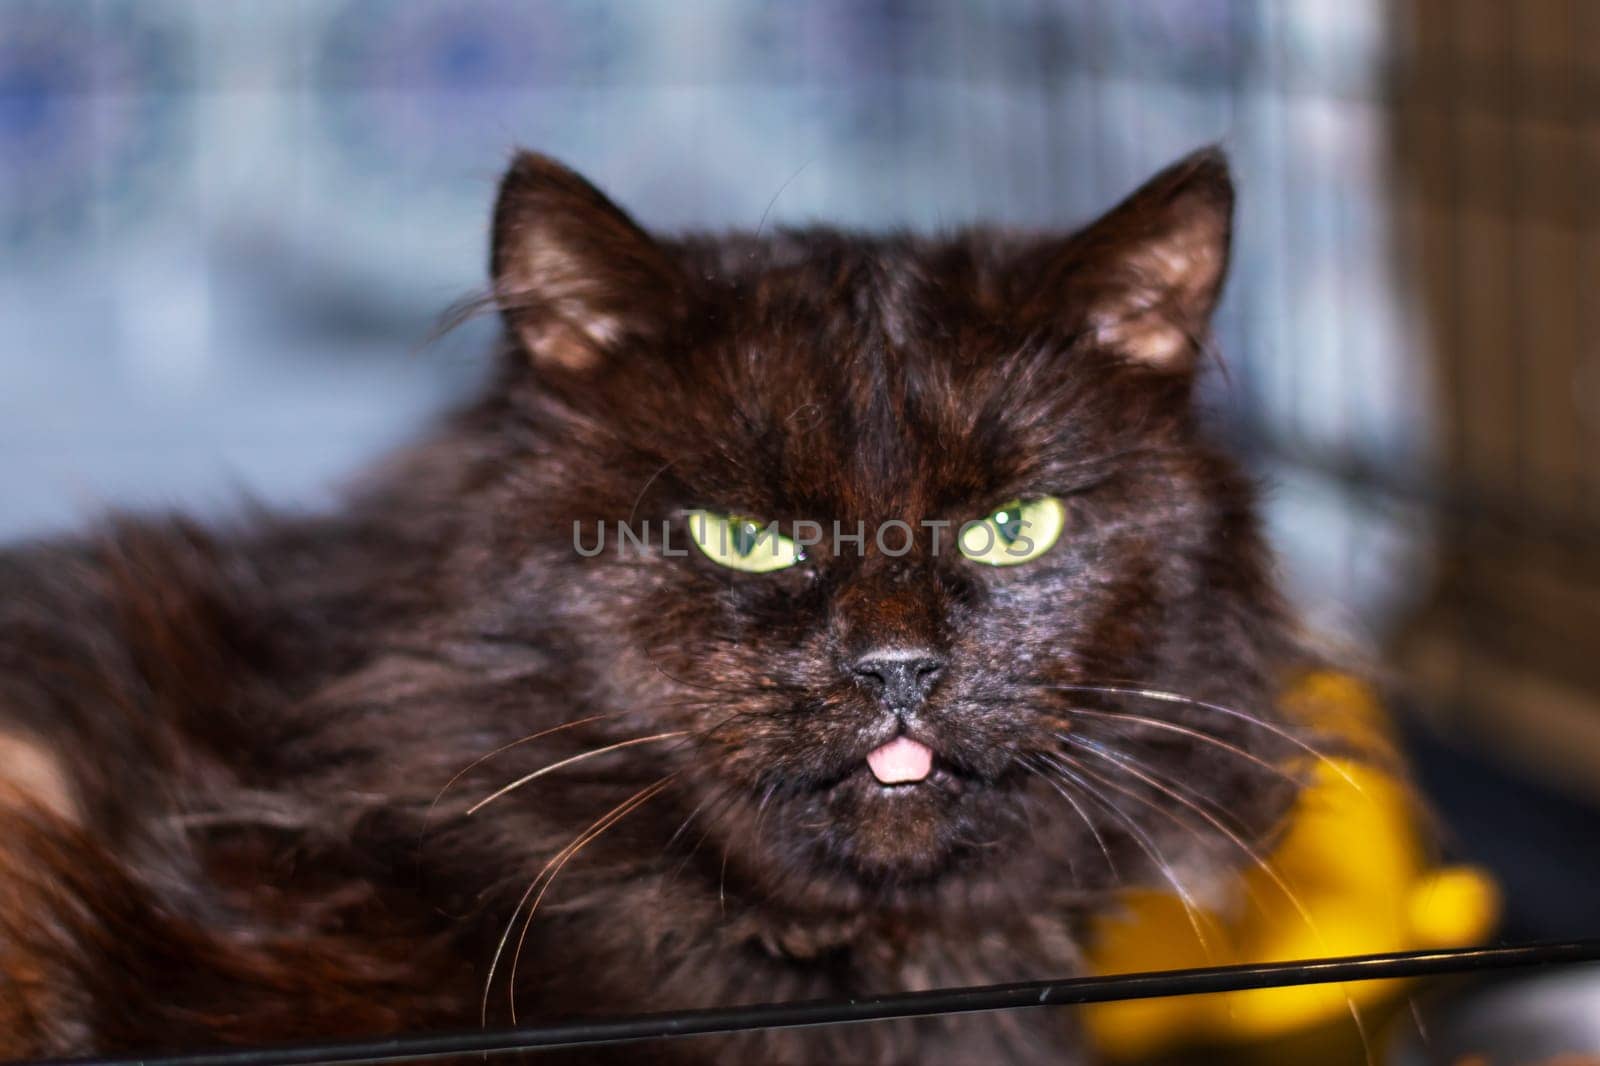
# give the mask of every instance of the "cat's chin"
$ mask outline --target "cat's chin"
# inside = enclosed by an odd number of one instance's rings
[[[865,885],[928,883],[958,875],[970,866],[975,852],[994,842],[985,840],[985,806],[1001,801],[994,789],[937,762],[926,778],[912,783],[884,784],[865,766],[830,787],[820,806],[824,816],[800,823],[824,860]]]

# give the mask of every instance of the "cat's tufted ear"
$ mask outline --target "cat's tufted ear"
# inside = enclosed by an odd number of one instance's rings
[[[682,294],[682,279],[665,250],[586,179],[553,160],[531,152],[519,153],[502,181],[493,219],[491,262],[494,297],[514,339],[535,364],[583,371],[599,364],[607,353],[629,341],[647,340],[660,334],[671,322]]]
[[[1220,150],[1208,147],[1168,167],[1066,243],[1051,266],[1042,271],[1044,286],[1032,288],[1035,312],[1067,311],[1075,328],[1086,330],[1094,342],[1131,362],[1156,369],[1187,372],[1193,367],[1221,292],[1229,257],[1234,193],[1227,161]]]

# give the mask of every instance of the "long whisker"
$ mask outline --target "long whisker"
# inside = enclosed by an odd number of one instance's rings
[[[1346,769],[1323,752],[1288,730],[1259,716],[1231,707],[1162,690],[1138,687],[1110,685],[1067,684],[1058,683],[1045,686],[1059,690],[1130,696],[1194,707],[1236,718],[1272,734],[1294,746],[1335,771],[1349,784],[1365,796],[1365,791]]]
[[[1079,773],[1090,778],[1096,783],[1136,802],[1162,816],[1184,831],[1190,833],[1200,833],[1199,828],[1176,813],[1157,803],[1149,797],[1121,784],[1090,768],[1081,761],[1063,754],[1059,757],[1069,760]],[[1257,907],[1265,911],[1266,905],[1253,887],[1246,882],[1243,887]],[[1246,848],[1246,854],[1257,863],[1265,862],[1254,850]],[[1115,764],[1117,769],[1123,769],[1119,764]]]
[[[676,730],[622,741],[563,759],[517,779],[469,807],[465,813],[470,816],[491,802],[547,774],[576,763],[614,751],[641,744],[690,735],[690,730]]]
[[[1087,884],[1073,855],[1073,850],[1069,848],[1064,854],[1068,870],[1074,885],[1081,889],[1085,889]],[[1033,807],[1030,803],[1022,808],[1027,822],[1027,831],[1029,839],[1038,838],[1039,832]],[[1045,781],[1047,785],[1059,792],[1062,791],[1039,770],[1027,762],[1027,756],[1018,761],[1024,770]],[[1120,877],[1113,868],[1109,868],[1114,883],[1120,882]],[[1079,818],[1084,817],[1080,811]],[[1105,856],[1109,861],[1109,853]]]
[[[1079,749],[1095,755],[1117,767],[1158,793],[1174,801],[1200,817],[1223,836],[1273,880],[1287,896],[1294,896],[1268,860],[1215,814],[1202,805],[1202,801],[1180,784],[1154,776],[1148,769],[1142,769],[1136,761],[1099,743],[1091,742],[1066,734],[1062,738]]]
[[[752,831],[753,843],[752,854],[759,857],[761,853],[762,831],[765,819],[770,809],[770,803],[777,790],[777,782],[768,785],[758,803],[755,823]],[[719,904],[724,917],[726,912],[724,891],[728,852],[724,846],[722,869],[719,875]]]
[[[1068,792],[1046,774],[1028,762],[1023,762],[1023,766],[1042,780],[1066,800],[1089,831],[1099,848],[1114,882],[1121,883],[1123,879],[1111,855],[1110,850],[1103,836],[1082,805]]]
[[[1269,878],[1290,904],[1311,933],[1323,945],[1324,951],[1331,954],[1317,924],[1303,903],[1272,864],[1221,821],[1200,805],[1184,797],[1177,789],[1142,771],[1130,760],[1119,758],[1102,745],[1087,743],[1069,734],[1062,738],[1083,750],[1099,756],[1199,816],[1220,833],[1246,856]],[[1344,993],[1348,1008],[1361,1040],[1367,1061],[1372,1062],[1372,1054],[1366,1027],[1347,989]],[[1092,775],[1107,785],[1128,794],[1126,790],[1099,775]],[[1145,802],[1158,811],[1164,809],[1145,798]],[[1092,774],[1080,762],[1079,769]]]
[[[436,807],[446,792],[462,777],[485,762],[509,750],[564,730],[615,716],[614,714],[595,714],[536,732],[502,745],[475,759],[451,777],[439,791],[429,805],[422,821],[422,829],[419,837],[425,833],[429,822]]]
[[[701,831],[673,868],[663,876],[657,891],[659,895],[681,876],[684,870],[710,835],[714,822],[738,803],[740,797],[731,793],[719,793],[707,801],[703,801],[680,826],[673,839],[679,839],[687,829],[694,816],[704,812]],[[671,850],[663,847],[663,856]]]
[[[694,844],[670,873],[662,879],[658,892],[679,875],[709,834],[711,829],[711,823],[723,810],[732,808],[739,800],[739,795],[719,789],[710,793],[698,803],[680,823],[661,850],[663,855],[667,855],[700,814],[709,808],[704,828]],[[697,739],[707,740],[726,725],[742,716],[741,712],[735,712],[722,719],[715,724],[694,734]]]
[[[725,842],[722,846],[722,858],[719,871],[718,892],[719,915],[726,918],[726,907],[725,884],[727,867],[730,853]]]
[[[777,790],[777,784],[771,782],[763,792],[762,797],[758,802],[755,822],[752,832],[754,843],[753,853],[759,855],[760,851],[761,830],[770,802]],[[719,914],[726,917],[726,876],[730,855],[726,840],[721,846],[722,856],[718,878],[718,892]],[[709,833],[711,828],[709,824],[696,845],[696,850]]]
[[[497,969],[518,915],[535,891],[544,875],[572,845],[570,844],[546,863],[530,882],[515,906],[494,952],[486,976],[480,1014],[480,1023],[487,1026],[487,1012],[489,996]],[[655,786],[647,786],[600,817],[583,832],[587,833],[614,815],[618,815],[643,793]],[[666,779],[655,784],[664,784]]]
[[[1282,778],[1290,783],[1303,787],[1305,782],[1281,767],[1246,750],[1206,732],[1156,718],[1122,712],[1110,712],[1078,707],[1074,707],[1066,712],[1069,716],[1083,716],[1109,720],[1125,721],[1178,734],[1211,745],[1252,763]]]
[[[704,809],[715,800],[720,800],[724,797],[719,793],[713,791],[699,801],[682,821],[663,847],[663,852],[669,852],[699,814]]]
[[[1121,820],[1135,840],[1150,858],[1177,894],[1184,909],[1186,917],[1207,960],[1214,961],[1215,954],[1210,941],[1203,929],[1200,909],[1188,888],[1177,875],[1175,869],[1145,831],[1127,813],[1097,794],[1068,766],[1051,760],[1050,765],[1084,790],[1085,794]],[[1081,764],[1073,763],[1081,769]]]
[[[516,975],[527,936],[540,903],[561,871],[583,848],[603,834],[640,806],[667,787],[678,774],[673,773],[636,794],[622,806],[595,823],[553,860],[553,870],[547,865],[548,873],[541,888],[530,905],[511,961],[508,985],[511,1024],[516,1024]]]

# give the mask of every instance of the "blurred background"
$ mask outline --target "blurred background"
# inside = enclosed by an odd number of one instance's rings
[[[1236,263],[1219,329],[1229,371],[1207,383],[1223,424],[1270,485],[1271,524],[1297,604],[1317,631],[1363,652],[1386,680],[1450,853],[1492,866],[1507,890],[1506,938],[1600,933],[1600,551],[1600,247],[1596,236],[1600,5],[1582,0],[1129,0],[634,2],[627,0],[0,0],[0,540],[61,531],[110,504],[226,512],[247,492],[289,506],[325,506],[342,480],[472,390],[485,371],[486,321],[428,340],[442,310],[481,284],[493,183],[515,144],[565,159],[656,228],[755,226],[758,220],[933,228],[977,220],[1064,227],[1103,209],[1167,161],[1209,141],[1223,144],[1237,168],[1241,197]]]

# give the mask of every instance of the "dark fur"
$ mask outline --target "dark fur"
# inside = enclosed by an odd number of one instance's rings
[[[0,1049],[16,1054],[159,1049],[478,1025],[487,966],[529,880],[594,820],[669,773],[677,776],[574,857],[541,901],[514,974],[522,1019],[866,993],[1067,974],[1077,967],[1082,921],[1120,880],[1164,883],[1116,807],[1190,878],[1243,859],[1180,806],[1150,807],[1136,778],[1082,802],[1113,850],[1114,870],[1064,797],[1020,759],[1063,749],[1053,730],[1115,742],[1264,841],[1288,805],[1289,789],[1233,754],[1174,735],[1071,714],[1074,707],[1120,709],[1197,727],[1269,757],[1271,733],[1193,708],[1060,691],[1060,683],[1135,682],[1268,715],[1289,649],[1245,479],[1203,440],[1190,405],[1194,364],[1225,261],[1230,188],[1221,158],[1206,153],[1179,164],[1089,231],[1054,239],[977,230],[940,240],[807,229],[764,236],[651,240],[577,176],[533,155],[518,159],[496,210],[495,287],[508,323],[505,365],[489,394],[374,478],[341,515],[303,518],[255,515],[223,531],[176,519],[116,520],[95,535],[0,555],[0,728],[57,753],[76,793],[77,821],[0,805]],[[669,521],[683,547],[682,511],[701,506],[789,521],[966,520],[1030,492],[1066,499],[1071,524],[1055,550],[1025,567],[989,570],[925,542],[903,559],[816,550],[808,564],[765,576],[722,570],[696,553],[575,554],[572,522]],[[1073,1048],[1068,1017],[1044,1011],[686,1041],[652,1053],[733,1062],[1061,1062]],[[865,773],[864,754],[899,729],[844,668],[859,652],[894,640],[938,648],[950,666],[912,728],[941,755],[935,779],[887,799]],[[694,736],[637,745],[537,780],[468,817],[466,807],[526,772],[604,744],[679,728]],[[531,733],[599,713],[611,716],[509,749],[445,785],[475,759]],[[487,996],[489,1022],[507,1021],[510,947]],[[1144,330],[1178,330],[1186,340],[1176,361],[1140,340]],[[1162,273],[1176,249],[1195,275]]]

